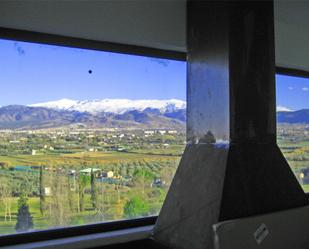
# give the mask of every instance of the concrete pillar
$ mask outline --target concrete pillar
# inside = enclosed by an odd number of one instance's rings
[[[274,26],[273,7],[272,1],[225,1],[189,1],[187,7],[188,85],[187,92],[188,110],[187,114],[188,120],[187,131],[188,143],[155,227],[153,236],[155,240],[173,248],[186,249],[213,249],[212,232],[212,225],[220,221],[276,211],[306,205],[307,199],[276,143],[275,82]]]

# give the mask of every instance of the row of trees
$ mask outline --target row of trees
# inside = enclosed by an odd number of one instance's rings
[[[26,231],[33,228],[33,223],[29,208],[27,195],[25,191],[23,191],[20,195],[18,201],[17,221],[15,227],[16,231],[20,232],[21,231]],[[12,192],[10,187],[12,184],[9,180],[9,179],[1,177],[0,182],[0,204],[4,206],[4,220],[7,221],[12,221]]]
[[[45,171],[45,167],[41,166],[37,173],[25,172],[0,172],[0,203],[3,208],[4,219],[9,221],[16,218],[12,214],[12,204],[14,201],[14,196],[18,198],[17,213],[15,231],[25,231],[33,228],[37,220],[31,216],[35,213],[38,218],[37,208],[41,216],[41,219],[48,221],[48,227],[72,225],[126,218],[132,218],[156,213],[159,210],[176,167],[176,163],[169,163],[164,167],[158,162],[151,164],[147,162],[142,162],[143,167],[138,163],[127,165],[134,168],[131,180],[119,178],[111,182],[100,182],[93,170],[90,175],[76,174],[74,177],[63,173],[63,171],[55,172]],[[159,176],[166,184],[158,188],[153,186],[153,182]],[[32,206],[34,196],[39,199],[39,205]],[[120,172],[124,164],[119,166],[118,171]],[[29,205],[29,196],[31,201]]]

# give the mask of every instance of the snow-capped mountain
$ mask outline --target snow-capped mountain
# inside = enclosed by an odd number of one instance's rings
[[[37,129],[63,127],[69,127],[77,125],[82,125],[83,127],[96,128],[102,128],[141,129],[174,129],[184,131],[186,124],[186,102],[179,100],[138,100],[116,99],[111,99],[87,101],[79,101],[64,99],[61,100],[37,104],[29,106],[19,105],[11,105],[0,107],[0,129]],[[309,123],[309,109],[294,111],[281,107],[281,111],[277,111],[277,119],[278,123]]]
[[[276,112],[290,112],[294,111],[286,107],[282,106],[278,105],[280,106],[277,106],[276,110],[278,111]]]
[[[149,109],[156,109],[160,111],[160,113],[168,113],[187,108],[186,107],[186,102],[181,100],[174,99],[164,100],[140,100],[118,99],[111,99],[93,100],[89,100],[79,101],[67,99],[60,99],[62,100],[52,101],[48,102],[29,105],[31,107],[41,107],[58,110],[60,110],[86,112],[93,114],[96,114],[102,112],[120,114],[130,111],[136,110],[137,111],[143,111]]]

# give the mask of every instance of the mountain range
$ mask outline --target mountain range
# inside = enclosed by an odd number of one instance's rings
[[[62,99],[60,100],[47,102],[29,105],[29,106],[34,107],[43,107],[58,110],[85,112],[93,114],[101,113],[103,112],[107,113],[122,114],[129,111],[140,111],[142,112],[148,109],[154,109],[160,111],[160,113],[164,113],[173,112],[182,109],[186,109],[186,102],[181,100],[174,99],[166,100],[141,100],[119,99],[113,99],[91,100],[87,100],[79,101],[68,99]]]
[[[186,121],[186,102],[181,100],[174,99],[166,100],[139,100],[117,99],[89,100],[79,101],[67,99],[34,104],[26,106],[22,105],[13,105],[5,106],[0,108],[0,129],[36,129],[49,128],[78,125],[94,128],[104,127],[109,128],[121,128],[164,129],[184,129]],[[297,111],[290,111],[286,110],[277,112],[277,121],[280,123],[309,123],[309,108]]]
[[[294,124],[296,123],[309,124],[309,109],[301,109],[303,110],[293,111],[283,111],[277,112],[277,122],[282,123],[287,123]]]
[[[61,100],[35,104],[27,106],[21,105],[13,105],[5,106],[0,108],[0,129],[36,129],[60,127],[74,125],[82,125],[91,128],[105,127],[109,128],[141,128],[146,129],[150,128],[159,129],[184,129],[186,118],[186,101],[173,99],[169,100],[138,100],[116,99],[108,99],[88,101],[78,101],[66,99]]]

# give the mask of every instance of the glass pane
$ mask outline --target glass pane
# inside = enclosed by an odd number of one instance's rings
[[[305,192],[309,192],[309,79],[305,78],[277,75],[276,79],[277,81],[276,88],[277,86],[277,138],[279,146]]]
[[[167,192],[185,145],[186,99],[186,62],[90,50],[4,40],[0,40],[1,59],[0,140],[0,235],[26,231],[78,225],[148,216],[158,214]]]

